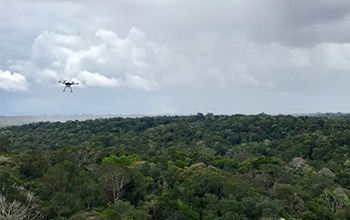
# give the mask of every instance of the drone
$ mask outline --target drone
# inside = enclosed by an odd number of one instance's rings
[[[58,81],[59,83],[64,84],[65,84],[65,86],[63,90],[64,93],[66,89],[66,88],[70,88],[71,93],[73,93],[73,91],[71,87],[73,85],[77,85],[80,83],[76,83],[73,81],[68,81],[64,80],[62,81]]]

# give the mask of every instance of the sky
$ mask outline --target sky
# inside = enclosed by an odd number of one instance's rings
[[[344,0],[190,0],[0,0],[0,115],[8,116],[27,115],[118,114],[122,115],[143,114],[162,114],[181,115],[201,113],[228,114],[286,114],[328,112],[350,112],[350,1]],[[63,92],[64,85],[58,83],[59,80],[68,80],[80,83],[73,87],[73,92]]]

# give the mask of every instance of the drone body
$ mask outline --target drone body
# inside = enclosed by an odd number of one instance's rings
[[[68,81],[65,80],[61,81],[57,81],[60,83],[65,85],[64,90],[63,88],[63,92],[65,92],[66,88],[70,88],[71,93],[73,93],[73,91],[71,87],[73,85],[77,85],[80,83],[76,83],[73,81]]]

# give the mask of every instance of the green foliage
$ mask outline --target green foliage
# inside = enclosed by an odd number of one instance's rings
[[[74,194],[72,193],[57,192],[52,195],[47,207],[46,214],[50,216],[64,216],[68,217],[82,209],[83,207],[81,199]]]
[[[261,168],[263,165],[272,164],[276,165],[280,165],[280,163],[277,159],[268,157],[260,157],[256,158],[252,158],[248,159],[243,162],[239,164],[239,171],[242,172],[248,172],[252,170],[256,170]]]
[[[7,153],[8,152],[10,148],[11,142],[7,137],[0,135],[0,155],[3,154]]]
[[[120,219],[120,215],[117,213],[118,212],[110,208],[108,209],[103,210],[103,211],[101,215],[101,220],[113,220]]]
[[[217,220],[230,219],[324,219],[331,220],[350,219],[350,156],[350,119],[337,114],[327,114],[323,117],[315,117],[271,116],[264,114],[246,116],[242,115],[227,115],[199,114],[191,116],[124,118],[117,118],[57,123],[43,122],[4,128],[0,129],[0,196],[10,202],[28,205],[26,195],[31,191],[35,197],[36,205],[30,213],[43,213],[43,219],[94,219],[98,220],[109,219],[213,219]]]
[[[177,205],[179,210],[184,211],[187,218],[187,219],[192,220],[199,220],[200,218],[200,214],[194,210],[190,208],[187,204],[183,203],[181,200],[177,200]]]
[[[91,211],[91,212],[78,213],[74,215],[69,219],[72,220],[84,220],[88,219],[93,220],[102,220],[102,218],[101,214],[95,211]]]
[[[302,212],[298,215],[298,219],[299,218],[303,220],[317,220],[318,218],[317,214],[314,213],[308,210],[303,212]]]
[[[163,197],[159,197],[155,200],[155,204],[153,207],[154,211],[153,213],[153,217],[157,219],[180,219],[199,220],[200,218],[200,214],[196,211],[192,209],[186,204],[180,200],[173,200]]]
[[[229,172],[235,172],[238,168],[238,163],[235,159],[227,158],[218,157],[214,157],[209,159],[209,163],[215,167],[216,167]]]
[[[136,155],[126,155],[124,154],[118,157],[114,155],[109,156],[102,159],[101,166],[103,166],[107,164],[113,163],[120,164],[120,165],[125,167],[129,166],[133,163],[140,160],[138,156]]]

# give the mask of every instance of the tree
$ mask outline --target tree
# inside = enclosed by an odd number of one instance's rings
[[[68,161],[64,161],[60,163],[50,167],[43,177],[41,179],[42,188],[41,192],[42,198],[47,199],[49,199],[52,194],[59,191],[64,192],[65,192],[69,190],[71,186],[73,181],[72,180],[75,176],[77,172],[77,166],[72,162]]]
[[[66,216],[68,217],[80,210],[81,210],[83,206],[82,203],[81,199],[73,193],[57,192],[55,193],[54,193],[50,201],[49,201],[50,217],[61,216]],[[54,214],[52,212],[53,210]]]
[[[11,142],[7,137],[1,136],[0,137],[0,155],[3,154],[7,153],[10,149]]]
[[[131,181],[131,176],[129,171],[117,162],[112,160],[104,159],[100,168],[101,178],[101,180],[105,187],[108,191],[112,192],[113,198],[113,203],[117,203],[115,202],[120,199],[125,186]]]
[[[36,210],[37,206],[34,201],[35,201],[35,198],[33,193],[31,192],[27,192],[27,199],[26,204],[22,204],[22,203],[16,200],[10,201],[7,200],[6,197],[0,194],[0,220],[35,220],[42,219],[43,217],[42,213],[40,211]]]
[[[350,206],[350,200],[348,196],[350,193],[349,191],[343,188],[339,187],[335,188],[337,189],[331,190],[325,190],[324,192],[324,196],[325,200],[329,205],[332,211],[335,212],[336,212],[342,209],[346,206]]]
[[[122,220],[133,219],[139,219],[146,220],[151,219],[151,215],[148,213],[149,211],[147,207],[146,206],[137,208],[134,206],[129,203],[131,202],[125,201],[120,201],[120,200],[116,202],[111,208],[117,212]]]
[[[152,213],[152,218],[154,219],[183,220],[199,220],[200,218],[200,214],[182,201],[180,200],[171,200],[171,199],[160,196],[151,201],[147,203]]]
[[[105,205],[107,203],[108,199],[103,186],[98,180],[98,174],[97,172],[89,171],[80,171],[78,175],[75,177],[74,184],[72,191],[76,195],[80,197],[86,208],[91,209],[96,207]]]

